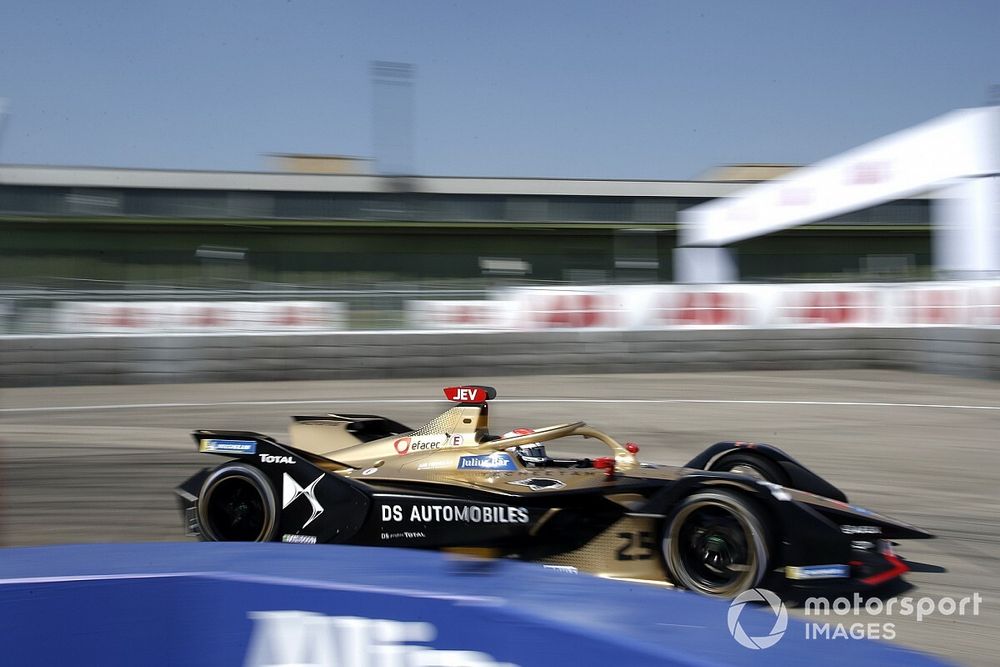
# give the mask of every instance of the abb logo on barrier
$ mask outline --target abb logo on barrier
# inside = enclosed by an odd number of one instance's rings
[[[689,326],[720,325],[741,325],[746,324],[745,294],[731,292],[689,292],[660,295],[657,320],[662,324]]]
[[[534,319],[535,324],[543,328],[568,328],[613,327],[617,322],[617,312],[608,296],[596,294],[568,294],[547,297],[540,300],[540,308],[535,308]]]
[[[463,326],[476,325],[480,325],[489,321],[490,315],[486,308],[479,306],[459,305],[445,315],[450,324]]]
[[[505,299],[461,302],[461,309],[453,302],[435,309],[412,309],[421,319],[414,320],[419,328],[449,328],[455,320],[464,325],[477,319],[476,309],[481,306],[484,316],[492,308],[493,320],[482,325],[487,328],[524,329],[592,328],[631,330],[659,328],[740,327],[776,327],[949,325],[1000,326],[1000,281],[942,283],[864,283],[824,284],[683,286],[607,285],[568,291],[560,289],[532,289],[503,295]],[[479,397],[459,400],[475,402]]]
[[[874,294],[864,291],[817,291],[815,292],[789,293],[786,298],[793,303],[782,308],[787,319],[796,323],[831,324],[854,324],[871,323],[874,313]]]
[[[970,324],[991,325],[1000,325],[1000,285],[990,287],[983,287],[974,291],[972,295],[972,302],[970,306],[969,320]]]
[[[65,301],[57,304],[55,316],[60,332],[73,333],[92,331],[151,333],[165,332],[238,331],[312,329],[343,329],[346,312],[345,305],[337,302],[281,301],[228,301],[206,302],[191,301],[101,302]]]
[[[229,314],[225,309],[220,309],[208,306],[198,309],[193,309],[191,313],[187,316],[185,324],[192,327],[209,328],[223,326],[228,323],[230,319]]]
[[[134,328],[145,328],[151,318],[144,308],[121,306],[102,311],[96,310],[88,314],[87,323],[99,327]]]
[[[961,324],[964,320],[964,310],[962,300],[962,294],[956,291],[947,289],[920,289],[909,291],[906,305],[907,315],[907,321],[917,324]]]
[[[317,307],[310,305],[290,305],[282,308],[278,314],[272,317],[274,324],[283,327],[293,328],[305,326],[310,327],[323,324],[324,319],[321,310]]]

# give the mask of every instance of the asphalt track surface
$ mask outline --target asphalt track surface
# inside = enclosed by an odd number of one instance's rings
[[[786,450],[845,491],[852,501],[937,533],[937,540],[904,542],[898,549],[915,567],[905,578],[911,588],[888,591],[899,596],[942,598],[982,595],[978,616],[935,613],[918,622],[914,616],[832,616],[814,620],[835,623],[894,623],[895,641],[969,665],[997,665],[1000,658],[1000,383],[887,371],[787,372],[548,376],[474,379],[498,387],[500,398],[491,409],[492,431],[584,420],[622,440],[639,442],[643,461],[682,464],[711,442],[732,439],[769,442]],[[228,428],[258,431],[284,439],[289,415],[334,411],[384,414],[416,427],[445,409],[440,388],[472,379],[441,379],[5,389],[0,394],[0,544],[11,546],[77,542],[172,541],[185,539],[171,488],[216,458],[197,453],[188,433],[195,428]],[[836,650],[836,640],[817,640],[817,650]]]

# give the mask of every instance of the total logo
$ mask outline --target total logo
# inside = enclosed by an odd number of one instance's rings
[[[399,455],[405,455],[411,452],[428,451],[438,449],[441,445],[443,440],[437,439],[415,439],[411,437],[404,437],[395,440],[393,444],[394,448]]]
[[[293,457],[289,456],[283,456],[267,454],[259,454],[259,458],[262,463],[294,464],[295,462]]]

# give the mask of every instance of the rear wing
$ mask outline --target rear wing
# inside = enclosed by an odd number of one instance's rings
[[[340,422],[346,422],[345,430],[364,442],[411,432],[412,428],[394,420],[377,415],[361,414],[340,414],[331,413],[321,416],[292,416],[293,423]]]

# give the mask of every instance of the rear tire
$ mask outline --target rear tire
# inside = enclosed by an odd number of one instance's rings
[[[198,517],[203,539],[209,541],[233,541],[264,542],[273,540],[278,528],[276,497],[271,481],[260,471],[243,463],[231,463],[223,466],[210,473],[203,484],[199,496]]]
[[[743,474],[765,481],[784,486],[788,486],[790,481],[786,473],[773,461],[759,454],[742,452],[725,454],[710,466],[710,470],[715,471]]]
[[[768,572],[770,540],[759,510],[753,500],[728,491],[708,491],[694,494],[686,498],[675,508],[665,523],[662,541],[662,551],[667,569],[676,585],[712,597],[731,598],[746,590],[756,587]]]

